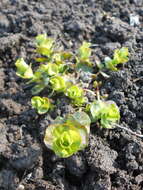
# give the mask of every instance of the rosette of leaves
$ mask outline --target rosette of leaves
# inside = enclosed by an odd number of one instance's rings
[[[114,55],[112,60],[110,57],[106,57],[105,60],[105,67],[111,70],[116,71],[118,70],[117,67],[118,64],[122,64],[128,62],[129,58],[128,59],[129,54],[128,49],[127,47],[122,47],[121,49],[117,49],[114,51]]]
[[[44,114],[49,111],[49,110],[53,108],[53,106],[50,101],[47,97],[43,97],[36,96],[32,97],[31,101],[32,107],[36,109],[39,114]]]
[[[53,124],[48,126],[45,133],[44,142],[47,147],[55,152],[55,154],[59,156],[60,157],[64,158],[68,157],[72,155],[78,151],[84,149],[88,144],[89,135],[90,127],[90,122],[91,122],[89,117],[86,113],[82,112],[76,112],[72,115],[70,115],[65,118],[57,118]]]
[[[80,60],[81,61],[85,62],[83,61],[89,61],[89,57],[91,56],[91,47],[90,49],[91,43],[86,42],[84,41],[80,47],[78,51],[78,57]]]
[[[72,103],[78,106],[81,106],[84,102],[85,104],[85,99],[83,91],[83,89],[75,85],[73,85],[69,87],[66,91],[66,95],[71,99],[72,99]]]
[[[17,70],[16,74],[20,77],[26,79],[31,79],[33,76],[33,72],[31,66],[31,65],[26,64],[26,63],[23,58],[20,58],[16,61],[15,65],[17,69]]]
[[[92,52],[90,47],[91,45],[92,44],[84,41],[78,50],[76,60],[76,68],[79,70],[81,70],[85,72],[91,72],[93,71],[92,66],[93,68],[93,64],[90,60],[91,52]]]
[[[36,52],[42,55],[51,58],[49,57],[53,54],[54,44],[54,40],[51,38],[47,38],[47,35],[45,34],[41,34],[37,36],[35,41],[36,43],[37,48],[36,46]]]
[[[115,102],[113,101],[107,101],[97,100],[92,103],[91,104],[88,108],[89,111],[92,119],[92,122],[100,121],[99,122],[102,128],[106,128],[110,129],[114,128],[116,123],[119,122],[120,118],[120,114],[119,109]]]
[[[57,92],[64,92],[66,88],[66,82],[63,77],[59,76],[54,76],[50,78],[50,83],[53,90]]]
[[[53,63],[57,64],[59,69],[60,74],[61,73],[64,73],[68,70],[69,66],[69,61],[73,56],[74,55],[70,52],[57,52],[53,54],[52,59]]]

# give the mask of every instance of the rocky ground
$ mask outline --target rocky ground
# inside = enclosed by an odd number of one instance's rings
[[[118,129],[110,130],[101,130],[92,125],[91,129],[90,142],[88,147],[69,158],[65,159],[61,159],[57,157],[43,145],[43,135],[45,129],[57,115],[63,115],[72,112],[72,107],[68,105],[67,100],[62,96],[58,109],[50,115],[39,116],[31,107],[30,102],[31,94],[24,81],[16,76],[14,62],[19,56],[23,56],[28,62],[32,60],[34,47],[33,40],[37,34],[45,32],[49,35],[59,40],[65,49],[73,50],[80,45],[83,40],[89,41],[95,45],[93,49],[93,54],[98,60],[103,61],[105,56],[111,56],[114,49],[124,46],[129,47],[130,55],[130,61],[123,66],[118,72],[111,72],[109,79],[104,81],[101,90],[101,94],[109,94],[109,99],[115,101],[120,108],[121,116],[121,123],[127,127],[139,133],[143,133],[143,46],[143,0],[36,0],[1,0],[0,3],[0,190],[87,190],[139,190],[143,189],[143,143],[142,139]],[[132,24],[130,18],[133,14],[139,16],[139,22]],[[93,98],[87,94],[88,98]],[[83,82],[88,83],[88,81]]]

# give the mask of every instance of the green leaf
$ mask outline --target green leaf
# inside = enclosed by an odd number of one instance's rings
[[[122,49],[116,49],[114,53],[114,60],[116,60],[118,64],[120,63],[124,63],[128,62],[129,58],[128,57],[129,55],[128,48],[124,47],[120,48]]]
[[[60,116],[56,117],[56,118],[53,123],[54,124],[62,124],[66,121],[65,120],[63,117]]]
[[[63,59],[62,61],[61,53],[55,53],[52,58],[55,63],[59,65],[62,64],[63,64]]]
[[[80,60],[84,61],[88,60],[91,55],[91,47],[90,49],[91,43],[85,42],[85,40],[79,49],[78,52],[78,56]]]
[[[44,42],[45,44],[45,42],[47,38],[47,34],[45,32],[44,34],[40,34],[37,36],[35,41],[38,46],[42,45]]]
[[[111,57],[106,57],[105,60],[105,64],[106,68],[112,70],[113,71],[117,71],[118,70],[115,66],[118,64],[116,60],[109,58]]]
[[[76,63],[76,69],[78,70],[82,70],[84,72],[88,72],[92,73],[93,71],[93,66],[86,63],[87,62],[83,63],[79,62],[80,63]]]
[[[44,63],[49,61],[49,58],[41,57],[39,57],[34,59],[38,62],[43,62]]]
[[[62,52],[61,55],[62,60],[68,60],[72,58],[73,57],[73,53],[69,52]]]
[[[33,72],[31,68],[31,64],[29,67],[28,63],[27,65],[23,58],[20,58],[16,61],[15,66],[17,67],[17,71],[16,74],[20,77],[26,79],[31,79],[33,76]]]
[[[83,105],[86,101],[85,96],[84,98],[84,94],[82,88],[77,87],[79,86],[73,85],[72,86],[68,88],[65,94],[67,94],[65,95],[72,99],[72,103],[77,106],[82,106],[82,103]]]
[[[64,92],[66,88],[66,83],[64,79],[65,78],[63,78],[60,76],[53,76],[52,78],[51,76],[50,82],[53,90],[59,92]]]
[[[75,106],[81,107],[83,104],[87,102],[87,101],[86,97],[81,97],[79,98],[73,99],[72,102]]]
[[[46,64],[42,64],[40,67],[41,71],[47,72],[46,73],[50,76],[57,75],[59,72],[59,68],[56,64],[52,63],[48,63]]]
[[[32,97],[31,101],[32,107],[36,109],[39,114],[44,114],[49,111],[49,109],[53,108],[52,107],[52,104],[51,104],[49,99],[45,97],[42,97],[44,98],[37,96],[33,96],[35,97]]]
[[[102,112],[105,106],[104,102],[100,100],[97,100],[93,102],[90,106],[90,112],[92,117],[94,121],[98,121],[96,120],[100,119]]]
[[[83,90],[77,86],[75,85],[73,85],[67,89],[66,94],[69,98],[74,99],[75,99],[79,98],[83,96]]]
[[[46,86],[42,84],[38,84],[36,85],[31,89],[32,95],[35,95],[41,92],[45,87]]]
[[[129,60],[128,56],[129,56],[128,48],[124,47],[120,48],[122,49],[117,49],[114,51],[114,55],[112,60],[110,57],[106,57],[105,60],[105,64],[106,68],[111,69],[109,70],[117,71],[118,69],[116,67],[118,64],[125,63]]]
[[[114,124],[118,122],[120,119],[120,114],[119,109],[115,102],[111,101],[105,101],[107,102],[99,100],[94,102],[90,105],[90,113],[92,117],[92,121],[94,122],[98,120],[99,122],[100,120],[101,127],[104,128],[114,128]]]
[[[114,123],[118,122],[120,119],[120,114],[119,109],[115,103],[116,102],[111,101],[107,101],[106,104],[107,105],[105,111],[104,109],[104,114],[102,116],[101,120],[104,120],[104,125],[103,122],[101,121],[102,123],[103,124],[101,124],[103,128],[114,128]],[[106,120],[106,124],[105,122]]]
[[[50,38],[49,37],[48,39],[46,34],[41,34],[36,37],[36,41],[35,41],[37,45],[37,47],[36,52],[42,55],[49,57],[51,56],[53,52],[53,48],[54,40]]]
[[[82,111],[77,111],[79,112],[75,112],[72,116],[73,120],[77,122],[79,125],[83,126],[87,126],[88,128],[88,130],[87,130],[89,134],[89,127],[91,123],[91,121],[89,117],[86,113]]]

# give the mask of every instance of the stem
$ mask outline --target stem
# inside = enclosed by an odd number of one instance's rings
[[[53,96],[54,92],[54,90],[52,90],[52,91],[48,96],[48,98],[51,98]]]
[[[137,133],[133,131],[132,130],[125,127],[121,126],[117,124],[114,125],[117,127],[123,129],[127,131],[136,136],[143,138],[143,135]]]
[[[143,79],[143,77],[141,77],[134,79],[133,82],[136,82]]]
[[[100,94],[99,89],[98,87],[96,93],[97,98],[98,102],[100,99]]]
[[[95,96],[97,95],[91,90],[87,89],[83,89],[84,91],[89,92]]]

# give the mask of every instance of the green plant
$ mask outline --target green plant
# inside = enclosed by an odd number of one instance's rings
[[[120,48],[122,49],[117,49],[114,51],[114,55],[112,60],[110,57],[106,57],[105,60],[105,67],[111,70],[116,71],[118,70],[117,67],[118,64],[126,63],[129,59],[128,57],[129,55],[128,48],[124,47]]]
[[[51,85],[53,90],[57,92],[64,92],[66,88],[66,83],[63,77],[59,76],[53,76],[52,78],[51,76],[50,83]]]
[[[81,70],[85,72],[91,72],[93,71],[92,66],[93,68],[93,64],[90,60],[91,54],[92,52],[90,47],[91,45],[92,44],[84,41],[80,47],[77,52],[76,61],[76,68],[77,70]]]
[[[46,146],[51,149],[60,157],[64,158],[68,157],[72,155],[78,151],[83,149],[88,145],[88,141],[90,128],[90,119],[88,115],[86,113],[82,112],[76,112],[72,115],[70,115],[65,118],[57,118],[53,124],[47,127],[45,134],[44,141]]]
[[[25,79],[29,79],[33,77],[33,72],[31,68],[31,65],[26,64],[26,63],[23,58],[20,58],[16,61],[15,65],[17,68],[17,70],[16,74],[20,77]]]
[[[87,109],[89,112],[91,116],[92,120],[92,122],[96,122],[99,121],[102,128],[106,128],[111,129],[117,126],[114,125],[119,122],[120,118],[120,114],[119,109],[115,102],[113,101],[107,101],[97,100],[95,101],[89,105],[88,105]]]
[[[73,104],[78,105],[76,106],[81,106],[84,102],[85,104],[85,99],[83,91],[83,89],[78,87],[77,85],[73,85],[66,90],[66,95],[70,98],[72,99]]]
[[[31,101],[32,107],[36,109],[39,114],[44,114],[49,111],[49,110],[53,108],[53,106],[50,101],[47,97],[42,97],[44,98],[37,96],[33,96],[35,97],[32,97]]]
[[[47,35],[46,34],[42,34],[37,36],[35,41],[36,43],[36,52],[49,58],[50,58],[50,57],[53,53],[54,44],[54,40],[51,38],[47,38]]]
[[[36,53],[40,54],[40,56],[35,58],[36,62],[40,62],[39,67],[35,66],[32,71],[32,65],[27,65],[23,58],[18,59],[15,64],[17,71],[16,73],[19,77],[30,80],[26,83],[32,83],[32,94],[35,95],[45,89],[49,92],[48,97],[58,98],[62,93],[66,96],[71,99],[71,103],[79,107],[79,111],[67,116],[64,118],[58,117],[53,124],[48,126],[45,133],[44,141],[46,146],[51,149],[60,157],[67,158],[88,145],[88,141],[90,129],[90,122],[98,122],[102,128],[113,129],[111,128],[117,127],[124,129],[138,136],[142,137],[142,135],[137,134],[126,128],[119,125],[120,115],[119,109],[115,102],[111,101],[104,101],[99,98],[99,90],[101,83],[98,79],[98,75],[101,74],[106,78],[110,77],[103,71],[108,69],[116,71],[118,64],[124,63],[128,61],[129,51],[128,53],[128,48],[124,47],[114,51],[113,59],[106,57],[104,64],[97,63],[97,67],[91,60],[92,51],[91,50],[91,43],[83,42],[75,54],[58,49],[58,46],[52,38],[48,38],[46,34],[41,34],[37,36],[35,41],[36,45]],[[34,96],[31,100],[32,107],[36,109],[39,114],[44,114],[55,107],[52,103],[50,99],[46,97]],[[96,93],[89,89],[82,88],[83,80],[82,78],[87,79],[92,87],[98,92]],[[97,96],[97,100],[89,104],[88,100],[85,96],[86,91],[93,95]],[[85,112],[80,111],[86,107],[89,117]],[[76,84],[80,82],[80,87]],[[75,110],[78,109],[74,107]]]

